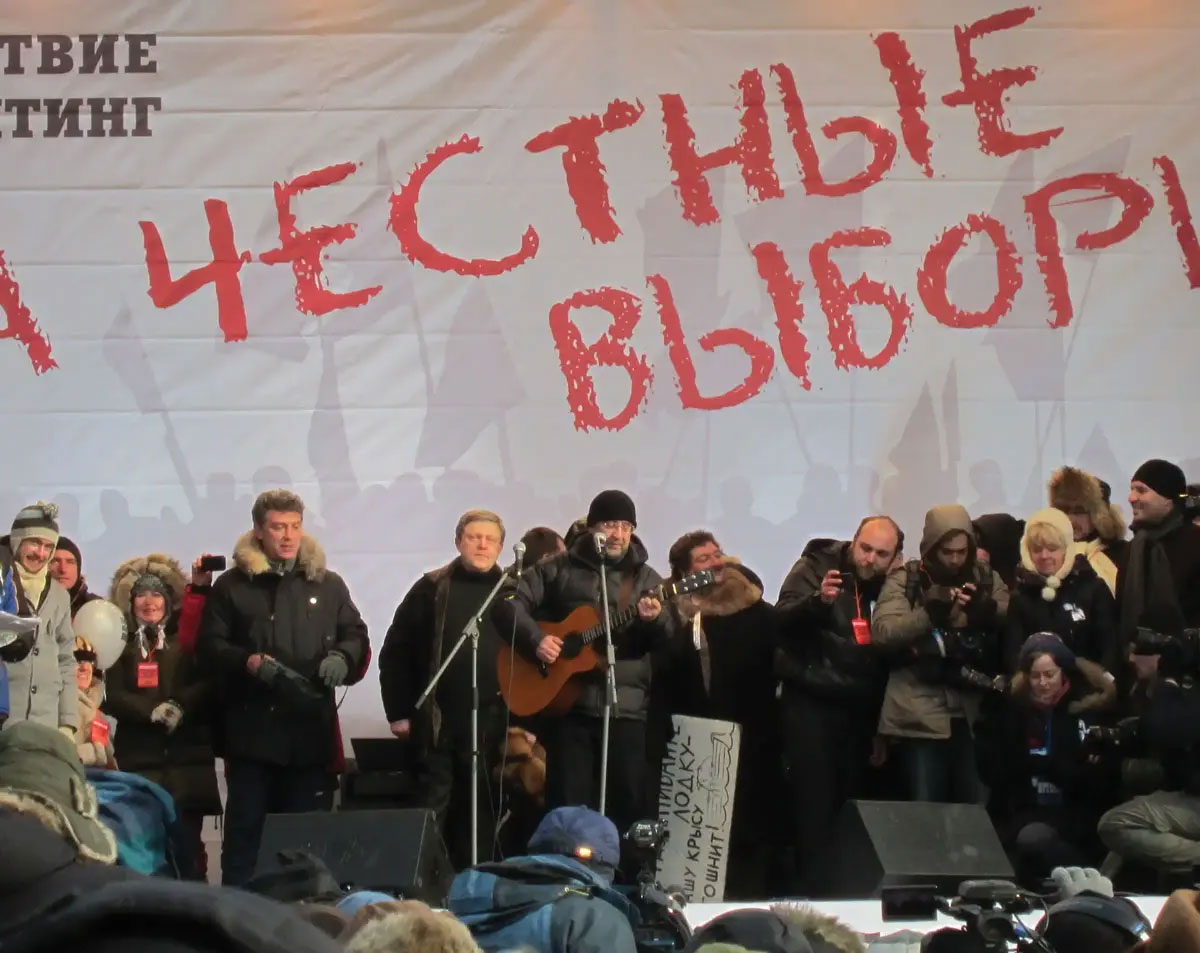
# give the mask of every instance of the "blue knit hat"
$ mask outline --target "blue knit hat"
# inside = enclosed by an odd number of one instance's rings
[[[1039,632],[1029,636],[1023,644],[1019,652],[1017,667],[1018,671],[1028,671],[1035,657],[1044,654],[1050,655],[1061,669],[1069,671],[1077,670],[1077,661],[1076,656],[1057,634],[1049,632]]]
[[[585,807],[560,807],[551,811],[544,817],[529,841],[528,848],[530,853],[558,854],[573,857],[589,863],[615,869],[620,862],[620,838],[614,823],[605,816]]]

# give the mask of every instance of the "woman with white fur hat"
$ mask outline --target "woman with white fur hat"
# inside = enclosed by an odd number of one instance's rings
[[[1108,586],[1092,567],[1086,555],[1075,540],[1070,518],[1058,508],[1045,508],[1028,518],[1021,544],[1021,565],[1017,573],[1017,585],[1012,590],[1004,640],[1004,659],[1008,672],[1014,671],[1020,648],[1031,634],[1041,632],[1056,633],[1072,652],[1113,672],[1118,664],[1117,619],[1115,601]]]

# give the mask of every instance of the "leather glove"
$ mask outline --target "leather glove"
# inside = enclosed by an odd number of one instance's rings
[[[168,733],[173,733],[177,728],[183,717],[183,710],[175,701],[161,702],[152,712],[150,720],[154,723],[162,724]]]
[[[1113,894],[1113,886],[1111,881],[1094,868],[1058,867],[1051,872],[1051,878],[1058,890],[1062,900],[1085,892],[1111,898]]]
[[[346,659],[339,653],[330,653],[320,664],[317,675],[327,687],[332,688],[342,685],[345,681],[349,673],[349,668]]]

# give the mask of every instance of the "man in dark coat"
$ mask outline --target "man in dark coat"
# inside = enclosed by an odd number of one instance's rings
[[[333,689],[362,678],[369,653],[368,631],[341,577],[327,569],[323,549],[302,531],[304,501],[288,490],[261,493],[252,509],[253,527],[234,547],[234,568],[218,578],[206,603],[196,652],[220,689],[218,724],[223,743],[228,790],[222,860],[223,883],[237,887],[247,882],[254,872],[265,817],[267,813],[328,810],[332,803],[332,779],[329,772],[330,751],[335,750],[336,712]]]
[[[903,533],[890,517],[880,516],[864,519],[851,541],[812,540],[784,581],[776,608],[780,629],[777,670],[782,682],[781,705],[785,770],[789,783],[803,890],[808,893],[820,889],[820,856],[838,811],[847,799],[861,796],[869,761],[880,753],[874,751],[877,722],[888,671],[871,636],[872,616],[887,573],[903,543]]]
[[[67,537],[61,535],[56,544],[54,555],[51,559],[49,569],[50,575],[62,586],[67,589],[70,601],[72,619],[81,607],[91,601],[102,599],[101,595],[89,591],[85,577],[82,572],[82,556],[77,544]]]
[[[664,678],[654,686],[655,696],[665,692],[668,712],[737,723],[742,728],[724,899],[755,899],[768,895],[767,875],[778,846],[778,811],[782,806],[778,719],[774,687],[775,618],[771,604],[763,600],[762,582],[754,573],[725,556],[712,534],[702,530],[685,534],[670,547],[669,560],[674,581],[699,570],[714,572],[714,587],[674,596],[673,609],[679,615],[681,635],[672,642],[661,669]]]
[[[590,606],[600,611],[600,559],[606,566],[610,611],[614,614],[636,604],[636,616],[628,626],[614,632],[615,674],[618,701],[612,713],[606,813],[622,829],[646,814],[646,723],[651,679],[651,651],[666,643],[673,628],[672,616],[657,597],[645,593],[661,584],[661,577],[647,564],[647,550],[633,531],[637,521],[634,503],[622,490],[604,490],[592,501],[587,518],[589,532],[576,538],[565,553],[538,564],[524,573],[511,599],[498,600],[493,609],[497,631],[507,639],[514,630],[517,652],[552,666],[562,650],[562,639],[543,634],[535,620],[561,620],[579,606]],[[547,739],[547,805],[598,805],[602,746],[602,718],[607,687],[604,674],[599,671],[580,677],[584,687],[573,709],[550,726]],[[598,537],[604,540],[598,553]]]
[[[1153,459],[1138,468],[1131,481],[1129,500],[1133,513],[1134,538],[1118,577],[1116,596],[1122,645],[1127,646],[1134,640],[1137,627],[1152,617],[1159,620],[1174,619],[1174,629],[1200,625],[1200,528],[1186,520],[1182,505],[1186,494],[1186,479],[1181,469],[1169,461]]]
[[[502,574],[497,563],[506,534],[500,517],[488,510],[465,512],[456,525],[455,542],[459,555],[449,564],[425,574],[414,584],[396,610],[378,660],[383,707],[394,736],[414,741],[429,807],[437,812],[453,864],[460,870],[472,863],[470,843],[470,780],[472,753],[470,730],[472,673],[470,643],[465,643],[442,678],[433,696],[419,712],[415,707],[417,699],[453,649],[466,625],[479,611]],[[505,732],[505,710],[499,694],[496,660],[502,645],[489,614],[481,620],[478,656],[479,716],[479,862],[492,859],[495,828],[496,793],[488,781]]]

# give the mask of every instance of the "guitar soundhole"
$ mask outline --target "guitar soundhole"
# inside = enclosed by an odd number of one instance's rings
[[[578,657],[583,648],[583,644],[581,638],[577,633],[564,637],[561,653],[561,657],[567,659],[573,659]]]

